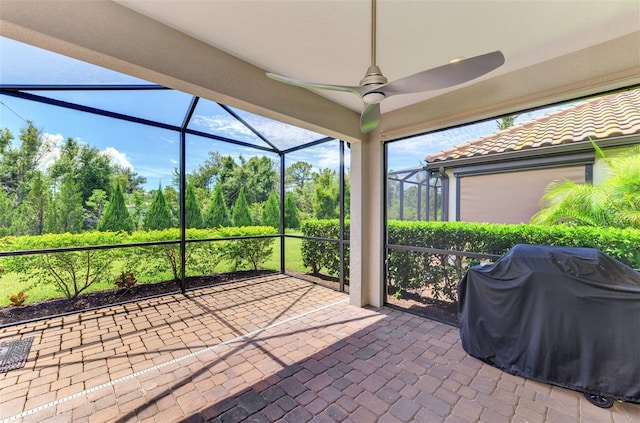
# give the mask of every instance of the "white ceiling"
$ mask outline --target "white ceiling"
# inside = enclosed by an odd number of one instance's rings
[[[504,0],[497,1],[377,0],[377,63],[390,81],[427,69],[445,64],[455,57],[470,57],[500,49],[506,57],[505,65],[482,78],[487,79],[521,69],[640,30],[640,0],[606,1],[567,0],[545,1],[526,1]],[[115,0],[120,4],[265,70],[297,79],[330,84],[358,85],[370,63],[370,32],[371,6],[369,0],[223,0],[201,1],[157,0]],[[442,93],[443,91],[393,97],[382,102],[382,113],[419,102]],[[321,91],[317,93],[358,112],[363,108],[360,99],[350,94]]]
[[[370,0],[65,0],[0,0],[0,35],[162,85],[351,142],[373,139],[390,140],[612,90],[640,84],[640,0],[555,0],[551,1],[481,0],[378,0],[377,63],[390,81],[442,65],[457,57],[471,57],[500,49],[506,55],[505,65],[474,81],[436,92],[394,96],[382,101],[382,121],[376,130],[362,135],[358,119],[363,106],[357,97],[348,93],[305,90],[266,78],[265,70],[303,81],[357,86],[370,64]]]

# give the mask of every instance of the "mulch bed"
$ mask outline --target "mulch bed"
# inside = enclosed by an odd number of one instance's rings
[[[8,307],[0,308],[0,325],[4,325],[52,316],[112,305],[138,299],[179,292],[180,288],[178,283],[174,281],[161,281],[163,282],[140,284],[129,290],[112,290],[83,294],[72,300],[64,298],[44,301],[16,307]],[[202,287],[271,274],[275,272],[258,270],[260,271],[241,271],[221,274],[192,277],[187,277],[187,289]]]
[[[416,293],[402,291],[400,298],[395,298],[392,291],[387,297],[387,303],[391,306],[405,310],[411,313],[430,318],[437,321],[455,326],[458,326],[458,303],[439,300],[428,296],[422,296]]]
[[[138,299],[179,292],[179,284],[173,280],[136,285],[132,290],[113,290],[84,294],[73,300],[64,298],[44,301],[17,307],[8,307],[0,308],[0,325],[6,325],[53,316],[70,313],[127,302]],[[442,301],[403,291],[401,298],[397,299],[392,295],[387,295],[387,304],[400,309],[445,323],[457,326],[457,303]],[[203,287],[276,273],[272,271],[259,270],[257,271],[240,271],[221,274],[192,277],[187,277],[187,289]],[[334,289],[338,289],[339,285],[337,278],[320,275],[292,272],[291,275]],[[348,292],[349,288],[347,284],[344,289]]]

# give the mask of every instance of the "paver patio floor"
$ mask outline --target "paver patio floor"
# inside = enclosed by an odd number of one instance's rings
[[[580,393],[527,380],[501,372],[465,354],[456,328],[389,308],[359,308],[350,306],[346,295],[284,275],[271,276],[191,291],[186,296],[173,295],[0,329],[0,341],[34,337],[26,367],[0,374],[0,420],[30,422],[154,422],[193,421],[382,422],[414,421],[423,422],[640,422],[640,405],[617,401],[610,410],[592,406]]]

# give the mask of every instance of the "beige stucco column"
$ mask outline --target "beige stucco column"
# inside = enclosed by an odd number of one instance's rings
[[[350,179],[351,184],[350,223],[350,304],[357,306],[371,305],[378,307],[384,303],[383,288],[383,250],[384,246],[383,229],[383,146],[378,136],[374,134],[369,136],[362,142],[351,144],[351,156]]]

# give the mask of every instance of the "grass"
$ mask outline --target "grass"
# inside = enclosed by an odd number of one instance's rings
[[[54,298],[61,298],[65,296],[50,284],[38,284],[31,280],[23,280],[20,274],[8,272],[0,273],[0,307],[4,307],[10,304],[8,296],[22,291],[29,296],[25,304],[32,303]],[[304,267],[301,252],[302,239],[297,238],[285,238],[285,266],[287,270],[306,272],[310,270]],[[276,271],[280,271],[280,241],[276,238],[271,256],[260,268]],[[143,277],[138,277],[140,283],[150,283],[172,279],[173,275],[169,272],[162,272],[151,276]],[[115,285],[111,277],[109,280],[91,285],[84,293],[115,289]],[[215,269],[216,273],[225,273],[233,270],[231,263],[221,262]],[[116,276],[120,268],[119,263],[115,262],[113,266],[113,276]],[[190,272],[187,268],[187,276],[196,276],[197,273]]]

